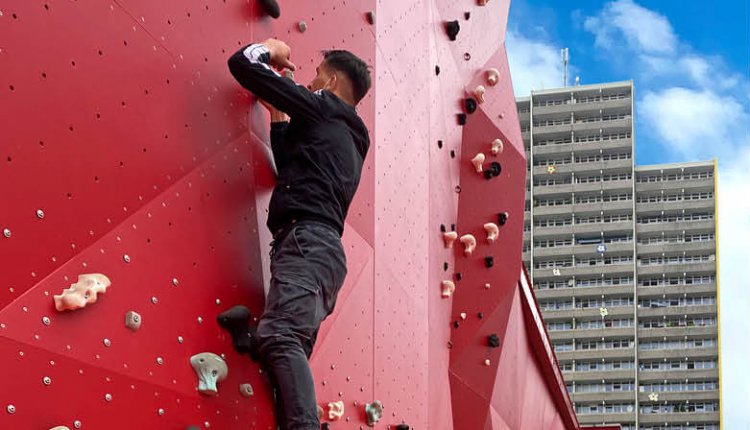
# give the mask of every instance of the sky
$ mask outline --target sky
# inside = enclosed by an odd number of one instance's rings
[[[719,267],[723,429],[728,430],[750,430],[750,340],[750,219],[750,33],[750,14],[747,0],[717,0],[710,2],[694,0],[615,0],[609,1],[511,0],[506,42],[515,95],[528,96],[532,90],[562,87],[563,75],[559,49],[569,47],[569,84],[579,75],[582,84],[633,80],[635,96],[635,140],[637,165],[718,159]]]

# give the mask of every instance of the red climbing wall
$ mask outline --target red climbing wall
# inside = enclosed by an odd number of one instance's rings
[[[47,429],[58,425],[87,429],[182,429],[189,425],[220,429],[273,429],[268,387],[256,364],[232,351],[229,338],[215,323],[216,315],[233,304],[247,304],[256,315],[261,311],[268,273],[266,209],[275,178],[269,163],[267,115],[230,76],[225,60],[242,45],[276,35],[292,45],[297,82],[308,83],[324,49],[343,46],[373,65],[373,88],[357,109],[370,130],[372,144],[343,237],[350,271],[333,315],[324,323],[312,360],[319,404],[344,400],[345,415],[333,428],[360,428],[365,422],[364,404],[379,399],[386,407],[378,429],[405,422],[416,429],[575,429],[577,424],[520,262],[525,164],[504,45],[508,0],[493,0],[483,7],[474,0],[377,1],[373,0],[280,1],[281,18],[267,18],[255,0],[109,0],[13,0],[0,3],[0,113],[4,136],[0,149],[0,365],[6,374],[0,387],[0,429]],[[112,286],[84,309],[57,313],[52,298],[87,273],[103,273]],[[216,398],[199,395],[189,357],[202,351],[223,355],[230,371]],[[441,227],[477,237],[477,249],[467,258],[459,241],[451,250],[444,247]],[[469,161],[480,151],[503,167],[499,175],[486,180]],[[460,125],[457,117],[478,84],[486,86],[485,102]],[[485,241],[484,223],[497,222],[501,211],[510,215],[493,245]],[[125,327],[125,313],[137,311],[143,320],[137,332]],[[456,41],[449,41],[444,23],[457,19],[461,27]],[[455,295],[441,298],[441,281],[456,281]],[[256,393],[248,399],[240,395],[240,383],[251,383]],[[505,151],[493,157],[490,143],[502,138]],[[487,68],[500,72],[497,86],[487,84]],[[496,350],[486,346],[490,333],[502,341]]]

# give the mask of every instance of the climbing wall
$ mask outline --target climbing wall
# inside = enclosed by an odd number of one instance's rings
[[[290,43],[298,83],[311,81],[323,49],[347,48],[373,66],[373,88],[358,108],[372,139],[358,194],[351,206],[343,239],[349,271],[334,314],[324,322],[312,359],[319,405],[342,401],[346,410],[331,428],[358,429],[366,425],[365,405],[379,399],[385,409],[375,428],[453,429],[576,429],[577,424],[520,262],[525,162],[504,45],[509,0],[429,0],[405,2],[374,0],[279,1],[281,16],[273,20],[256,0],[109,0],[11,0],[0,3],[0,116],[3,126],[0,167],[0,363],[6,374],[0,389],[0,428],[46,429],[64,425],[72,429],[274,429],[269,385],[256,364],[232,351],[231,338],[216,325],[217,314],[239,303],[260,315],[268,282],[267,204],[275,182],[269,147],[267,113],[230,76],[225,60],[244,44],[275,36]],[[189,357],[202,352],[217,354],[229,370],[215,397],[201,394]],[[74,284],[81,285],[95,273],[108,287],[88,291],[89,305],[73,311],[56,311],[53,297]],[[484,163],[471,162],[481,152]]]

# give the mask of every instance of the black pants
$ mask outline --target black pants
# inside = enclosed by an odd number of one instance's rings
[[[337,295],[342,285],[347,272],[345,255],[338,232],[331,227],[321,223],[301,220],[286,231],[275,237],[271,252],[271,283],[264,310],[257,329],[257,336],[260,355],[277,392],[277,423],[282,430],[320,430],[313,379],[308,360],[312,352],[321,322],[333,311]]]

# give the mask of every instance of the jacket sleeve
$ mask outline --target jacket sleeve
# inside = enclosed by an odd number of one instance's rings
[[[278,173],[280,174],[286,167],[288,163],[287,156],[288,151],[284,147],[284,142],[287,126],[288,128],[288,122],[271,122],[270,137],[271,147]]]
[[[241,86],[250,91],[279,110],[286,113],[291,117],[314,121],[321,119],[320,110],[319,96],[309,91],[306,87],[296,84],[291,80],[281,76],[269,66],[271,57],[267,48],[262,44],[252,44],[240,49],[228,59],[228,66],[231,73]]]

